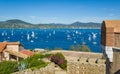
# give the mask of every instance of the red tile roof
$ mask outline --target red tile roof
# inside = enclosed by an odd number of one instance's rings
[[[0,43],[4,43],[8,45],[20,45],[20,42],[0,42]]]
[[[20,52],[27,55],[28,56],[30,56],[34,55],[34,52],[33,52],[29,50],[21,50]]]
[[[20,45],[20,42],[0,42],[0,52],[1,52],[5,49],[6,45]]]
[[[1,52],[5,49],[6,45],[6,43],[0,43],[0,52]]]

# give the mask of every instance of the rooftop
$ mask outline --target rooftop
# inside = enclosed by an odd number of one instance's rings
[[[33,52],[29,50],[21,50],[20,52],[28,56],[30,56],[34,55],[34,52]]]
[[[120,33],[120,20],[106,20],[104,21],[106,28],[114,28],[114,32],[119,33]]]
[[[5,49],[6,45],[6,43],[0,43],[0,52],[1,52]]]
[[[22,53],[11,50],[7,50],[7,48],[5,51],[12,55],[13,55],[23,58],[27,58],[29,56]]]
[[[1,52],[5,49],[6,45],[20,45],[20,42],[0,42],[0,52]]]

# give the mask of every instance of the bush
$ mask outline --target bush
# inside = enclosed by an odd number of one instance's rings
[[[65,60],[65,58],[62,53],[57,53],[53,55],[52,55],[50,60],[61,67],[62,69],[66,70],[67,66],[67,60]]]
[[[54,50],[63,50],[63,48],[57,47],[55,47]]]
[[[74,51],[75,50],[75,46],[73,45],[71,45],[70,48],[71,51]]]
[[[80,44],[76,45],[72,45],[70,46],[70,50],[74,51],[72,50],[76,51],[79,51],[90,52],[90,48],[88,46],[84,45],[78,45]]]
[[[25,62],[19,62],[18,65],[18,71],[27,69],[27,63]]]
[[[48,63],[45,62],[41,60],[41,59],[45,57],[45,55],[37,54],[31,57],[29,57],[21,61],[22,62],[27,63],[27,68],[35,68],[33,69],[38,68],[39,68],[47,66]]]
[[[0,74],[10,74],[14,72],[15,72],[15,71],[17,67],[17,62],[13,61],[4,61],[0,63]]]
[[[49,58],[48,59],[53,55],[51,54],[45,54],[45,58]]]

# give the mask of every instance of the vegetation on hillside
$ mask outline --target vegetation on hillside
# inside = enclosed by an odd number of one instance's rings
[[[79,51],[90,52],[90,48],[88,46],[84,45],[78,45],[80,44],[76,45],[72,45],[70,46],[70,50],[75,51]]]
[[[94,22],[87,23],[75,22],[71,24],[53,24],[55,23],[47,24],[33,24],[25,22],[21,20],[15,19],[11,20],[9,20],[0,22],[0,28],[100,28],[101,27],[100,23],[92,23]]]
[[[50,57],[50,59],[51,61],[58,65],[64,70],[68,69],[67,68],[67,61],[62,53],[57,53],[53,55]]]
[[[48,64],[48,62],[45,62],[41,59],[43,58],[47,57],[46,56],[42,54],[35,54],[34,56],[30,57],[27,58],[19,62],[26,63],[27,67],[26,65],[27,68],[36,69],[47,66]]]
[[[32,69],[32,70],[41,68],[46,66],[50,63],[48,62],[46,62],[41,59],[46,58],[51,55],[47,54],[48,55],[38,54],[37,54],[31,57],[29,57],[18,62],[12,61],[4,61],[0,63],[0,74],[10,74],[14,72],[23,70],[28,69]]]
[[[10,74],[16,71],[17,67],[17,62],[13,61],[4,61],[0,63],[0,74]]]

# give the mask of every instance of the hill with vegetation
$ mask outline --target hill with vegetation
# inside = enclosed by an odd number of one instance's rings
[[[64,24],[56,23],[58,24],[53,23],[49,24],[35,24],[29,23],[21,20],[15,19],[11,19],[13,20],[1,21],[0,24],[0,28],[45,28],[43,29],[50,28],[79,28],[77,29],[82,28],[80,29],[84,28],[82,29],[86,28],[89,29],[87,28],[93,29],[91,28],[95,28],[99,29],[101,26],[101,24],[99,23],[95,23],[91,22],[87,23],[77,22],[75,22],[71,24]]]

